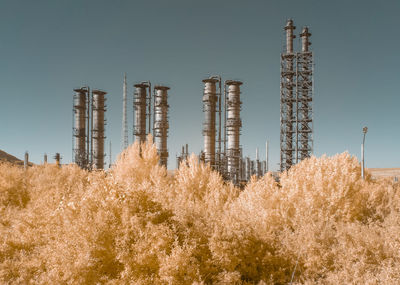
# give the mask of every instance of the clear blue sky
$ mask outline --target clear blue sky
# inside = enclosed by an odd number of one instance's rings
[[[283,29],[286,19],[293,18],[298,32],[302,26],[308,25],[312,34],[311,40],[315,58],[314,137],[315,155],[340,153],[346,150],[359,157],[363,125],[369,126],[366,143],[366,155],[367,167],[400,167],[399,134],[400,127],[399,96],[400,37],[399,28],[400,1],[344,0],[267,1],[219,0],[190,1],[186,0],[107,1],[103,0],[35,0],[1,0],[0,5],[0,149],[21,158],[27,149],[33,163],[41,163],[45,151],[51,156],[60,151],[64,162],[70,162],[72,157],[72,89],[85,84],[108,91],[106,136],[113,144],[113,158],[119,152],[121,139],[122,81],[124,71],[128,76],[130,141],[132,141],[132,85],[136,82],[146,80],[170,86],[170,105],[169,168],[175,168],[175,156],[182,144],[189,143],[190,151],[198,153],[202,147],[202,79],[213,74],[220,74],[225,79],[238,79],[244,82],[242,90],[242,116],[243,124],[241,140],[245,153],[255,157],[255,147],[260,146],[260,155],[264,155],[265,139],[270,141],[270,168],[276,169],[279,162],[279,61],[283,43]]]

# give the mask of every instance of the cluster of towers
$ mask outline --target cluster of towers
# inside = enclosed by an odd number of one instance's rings
[[[280,135],[280,170],[283,171],[287,170],[293,165],[306,158],[310,157],[313,151],[313,118],[312,111],[313,89],[313,54],[309,49],[310,43],[309,38],[311,35],[308,30],[308,27],[304,27],[300,35],[301,41],[301,52],[294,52],[293,43],[295,27],[292,20],[288,20],[285,27],[286,35],[286,48],[281,55],[281,78],[280,93],[281,101],[280,120],[281,124]]]
[[[160,85],[156,85],[153,89],[150,80],[133,85],[135,89],[133,97],[134,119],[133,132],[134,140],[140,143],[144,143],[148,134],[152,133],[154,142],[156,146],[158,154],[160,158],[160,165],[167,167],[169,155],[167,145],[168,132],[169,128],[168,111],[169,107],[168,102],[168,93],[169,87]],[[126,77],[124,77],[124,86],[123,127],[124,147],[128,146],[128,137],[127,120],[126,116],[127,112]]]
[[[29,160],[29,153],[27,150],[24,155],[24,169],[26,170],[29,166],[30,165]],[[61,157],[60,153],[56,153],[53,157],[57,166],[61,167],[61,161],[62,157]],[[43,157],[43,163],[46,164],[48,163],[48,157],[46,153],[45,153]]]
[[[203,128],[204,146],[204,151],[200,158],[206,163],[210,164],[210,166],[221,173],[224,178],[231,180],[235,183],[239,183],[240,179],[240,159],[241,155],[240,138],[240,132],[242,124],[240,116],[241,105],[240,96],[240,87],[243,82],[232,80],[226,80],[222,85],[222,80],[220,76],[213,76],[203,80],[204,85],[203,100],[203,110],[205,115]]]
[[[248,181],[252,175],[262,176],[267,170],[266,161],[260,161],[257,154],[256,161],[251,161],[249,157],[243,158],[243,151],[240,142],[240,135],[242,124],[240,114],[242,102],[240,98],[242,81],[228,80],[222,82],[221,76],[212,76],[203,80],[204,85],[203,98],[203,104],[204,120],[203,129],[204,149],[200,155],[200,160],[208,164],[222,175],[224,179],[232,181],[236,185]],[[188,156],[188,146],[182,149],[182,154],[177,157],[178,164]]]
[[[85,86],[80,88],[74,89],[75,93],[73,99],[73,113],[74,111],[73,120],[73,161],[79,166],[84,169],[92,170],[93,169],[104,169],[104,160],[105,118],[106,104],[105,106],[106,97],[105,99],[106,92],[97,89],[91,90],[90,87]]]
[[[203,103],[204,119],[203,129],[204,147],[199,159],[221,173],[225,180],[229,180],[238,185],[249,180],[254,175],[260,177],[268,171],[268,145],[266,149],[266,160],[261,162],[256,152],[256,160],[252,161],[249,157],[244,157],[240,139],[242,121],[240,116],[241,106],[241,81],[231,80],[222,80],[221,76],[212,76],[203,80],[204,88],[202,99]],[[280,170],[285,171],[295,164],[311,155],[313,150],[313,119],[312,112],[313,90],[313,53],[309,49],[310,43],[309,39],[311,35],[307,27],[303,28],[300,35],[301,41],[301,51],[295,53],[293,40],[295,27],[292,20],[288,20],[284,29],[286,33],[286,45],[281,57],[280,104]],[[106,92],[99,90],[90,91],[89,87],[74,89],[74,161],[81,167],[87,169],[102,169],[104,165],[104,130],[105,96]],[[169,154],[167,144],[169,126],[168,111],[168,86],[155,85],[153,89],[150,81],[145,81],[134,85],[133,103],[134,113],[133,136],[135,141],[142,143],[146,141],[146,136],[151,133],[160,158],[160,164],[167,167]],[[123,89],[123,115],[122,128],[123,148],[128,147],[127,96],[127,87],[125,74]],[[186,144],[177,160],[178,165],[188,157],[188,147]]]

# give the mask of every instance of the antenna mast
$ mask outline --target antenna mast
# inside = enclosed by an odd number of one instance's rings
[[[124,73],[123,90],[123,106],[122,125],[122,148],[125,149],[127,148],[129,143],[128,139],[128,135],[127,108],[127,90],[126,73]]]

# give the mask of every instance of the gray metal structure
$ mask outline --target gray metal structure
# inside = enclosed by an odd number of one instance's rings
[[[29,154],[27,150],[24,155],[24,169],[26,170],[28,168],[29,164]]]
[[[226,152],[227,164],[227,176],[236,186],[239,182],[239,171],[240,149],[240,131],[242,124],[240,116],[241,105],[240,96],[240,87],[243,83],[239,81],[229,80],[224,83],[228,87],[227,99],[225,103],[225,109],[227,113],[227,117],[225,125],[226,130],[227,144]]]
[[[296,142],[296,163],[309,157],[310,157],[313,151],[313,112],[312,108],[313,94],[313,54],[309,49],[310,43],[309,38],[311,35],[308,30],[308,27],[304,27],[300,35],[302,44],[302,50],[296,54],[296,94],[297,92],[296,101],[297,106],[296,113],[297,135]]]
[[[189,156],[188,148],[188,144],[184,145],[186,146],[182,146],[182,149],[181,154],[176,157],[176,164],[177,162],[176,168],[178,169],[181,163],[181,162],[186,161],[187,161],[187,160]]]
[[[302,40],[302,48],[301,52],[294,52],[293,46],[294,32],[295,27],[292,20],[288,20],[285,27],[286,35],[286,49],[281,55],[281,82],[280,87],[281,105],[280,116],[280,171],[288,170],[291,166],[308,157],[310,157],[313,151],[313,121],[312,110],[313,88],[313,55],[309,48],[310,44],[309,40],[310,34],[307,27],[303,28],[302,32],[300,36]]]
[[[105,113],[106,109],[105,100],[106,100],[105,96],[107,93],[101,90],[93,90],[92,95],[92,118],[93,122],[92,133],[92,148],[93,162],[92,169],[104,169],[104,155],[105,123]]]
[[[286,51],[281,54],[281,112],[280,123],[281,127],[280,132],[280,167],[281,171],[289,169],[293,164],[295,150],[294,143],[294,138],[295,134],[294,125],[295,120],[294,115],[294,107],[295,99],[294,95],[295,81],[294,65],[295,55],[293,52],[293,40],[295,36],[293,32],[296,27],[293,24],[293,20],[288,20],[285,27],[286,35]]]
[[[128,132],[128,128],[127,109],[127,88],[126,73],[124,73],[123,86],[123,103],[122,122],[122,149],[126,149],[127,148],[129,144]]]
[[[73,161],[80,167],[85,169],[88,165],[88,153],[86,148],[87,130],[87,124],[88,112],[89,88],[85,87],[74,89],[75,93],[73,100],[74,123],[73,132],[74,144],[73,153]]]
[[[251,162],[250,157],[246,157],[246,179],[248,182],[251,178],[252,174],[251,166]]]
[[[134,126],[133,130],[134,140],[140,143],[144,143],[146,140],[146,119],[147,115],[146,111],[148,95],[147,97],[147,90],[150,85],[143,83],[135,84],[134,99],[133,103],[134,105]]]
[[[168,107],[169,109],[168,100],[168,93],[167,91],[171,88],[164,86],[154,86],[154,120],[153,131],[154,139],[159,157],[160,157],[160,164],[167,168],[168,160],[169,152],[168,154],[167,142],[169,125],[168,118]]]
[[[216,164],[216,107],[218,99],[217,95],[216,86],[218,79],[213,78],[203,79],[204,86],[203,99],[203,111],[205,115],[205,120],[203,126],[204,145],[204,149],[205,163],[209,163],[215,170]]]
[[[54,157],[53,158],[55,159],[56,163],[57,166],[60,167],[61,167],[61,157],[60,153],[56,153]]]

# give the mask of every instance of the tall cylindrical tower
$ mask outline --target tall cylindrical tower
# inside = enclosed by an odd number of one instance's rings
[[[288,54],[293,53],[293,40],[295,37],[294,33],[294,29],[296,28],[293,23],[293,19],[289,19],[286,24],[285,28],[284,28],[286,32],[286,53]]]
[[[167,91],[171,88],[164,86],[154,86],[155,93],[154,104],[154,124],[153,128],[154,138],[156,146],[160,159],[160,165],[167,167],[168,158],[169,154],[168,155],[167,141],[169,125],[168,118],[168,107],[169,109],[168,100],[168,95]]]
[[[313,118],[312,114],[313,86],[313,55],[309,48],[311,44],[309,40],[311,33],[309,33],[308,27],[304,27],[300,35],[302,44],[302,51],[297,56],[297,88],[298,94],[297,98],[298,102],[297,122],[298,147],[297,158],[298,162],[311,156],[313,149]]]
[[[74,139],[74,160],[77,165],[82,168],[87,167],[87,152],[85,142],[86,144],[86,110],[88,94],[87,93],[87,89],[83,88],[77,88],[79,89],[74,89],[75,93],[74,98],[74,127],[73,131]]]
[[[146,140],[146,122],[147,90],[147,84],[134,84],[135,89],[134,94],[134,130],[133,132],[134,136],[134,140],[140,143],[144,143]]]
[[[311,32],[310,34],[309,31],[308,27],[303,27],[302,32],[300,35],[302,43],[302,52],[307,52],[309,51],[309,47],[311,44],[310,40],[309,42],[309,37],[311,36]]]
[[[105,128],[105,113],[106,109],[105,102],[105,98],[106,92],[99,90],[93,90],[92,95],[92,110],[93,126],[92,130],[93,150],[92,148],[93,154],[93,169],[104,169],[104,146],[105,132],[104,134]]]
[[[296,122],[294,112],[296,111],[294,108],[296,99],[293,92],[296,85],[294,81],[295,77],[294,64],[295,55],[293,51],[293,40],[295,37],[293,32],[296,27],[293,24],[293,20],[289,19],[284,29],[286,32],[286,50],[281,56],[281,120],[280,143],[281,152],[280,165],[281,171],[289,169],[293,164],[294,155],[296,146],[294,141],[295,135],[295,131],[294,126]]]
[[[229,178],[234,184],[238,184],[239,174],[240,143],[240,131],[242,124],[240,117],[241,104],[240,97],[240,85],[242,85],[242,82],[238,81],[229,80],[224,83],[228,86],[228,92],[226,105],[227,113],[227,120],[225,125],[227,134],[227,172]]]
[[[216,105],[217,101],[216,88],[216,84],[218,80],[214,78],[209,78],[202,81],[205,85],[204,87],[203,100],[203,109],[205,117],[203,132],[204,140],[204,145],[205,163],[210,163],[211,167],[215,168],[215,154],[216,132]]]

